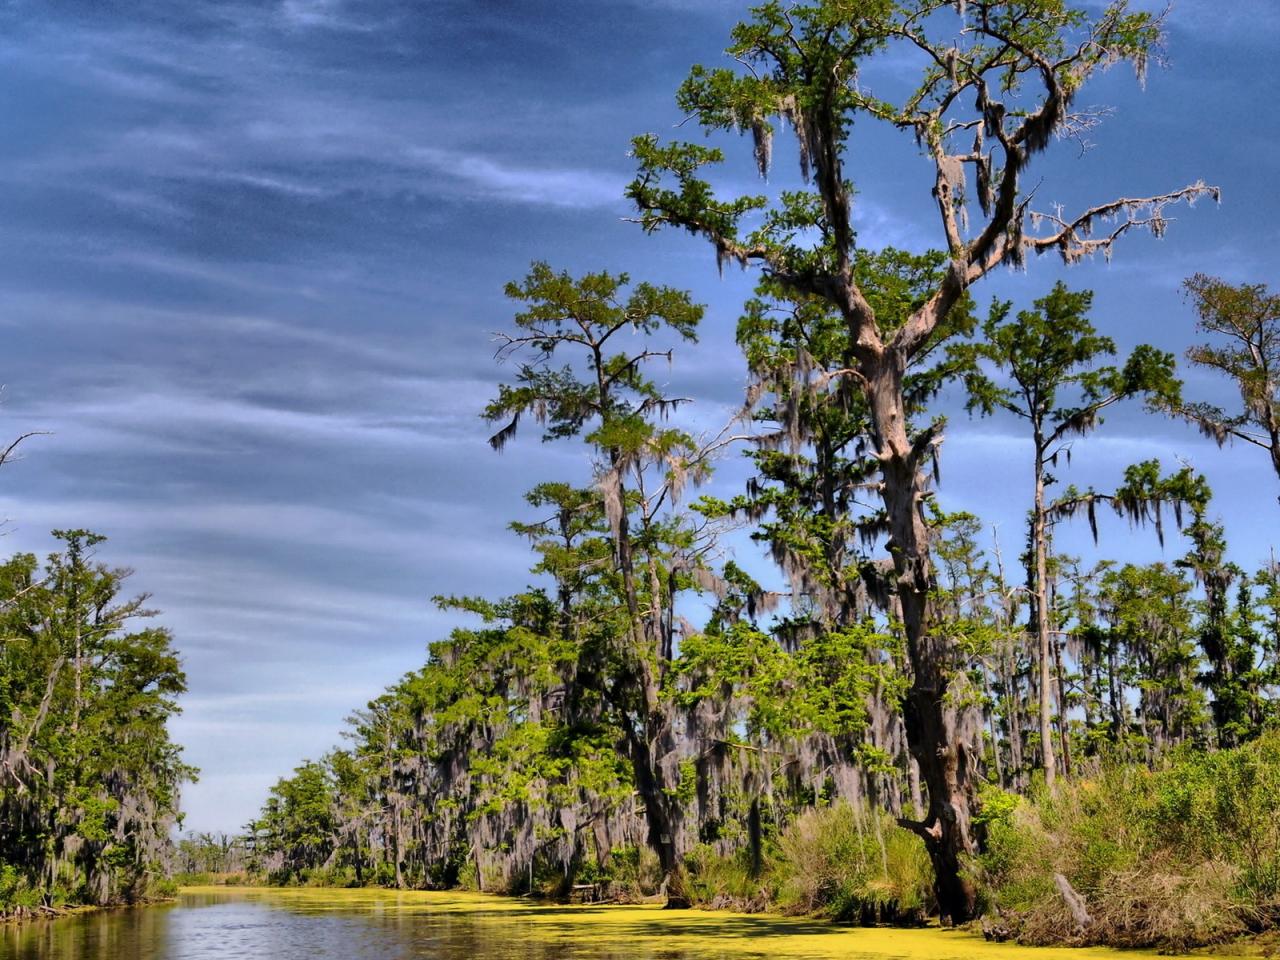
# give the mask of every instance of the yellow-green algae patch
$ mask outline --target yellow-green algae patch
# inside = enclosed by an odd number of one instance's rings
[[[1095,948],[1036,948],[986,942],[978,933],[933,927],[913,929],[844,927],[817,920],[702,910],[666,911],[659,905],[547,905],[519,899],[460,892],[399,891],[376,889],[186,887],[183,895],[244,899],[303,913],[366,912],[374,914],[464,916],[477,923],[504,929],[508,935],[548,942],[570,942],[579,948],[594,943],[604,950],[627,950],[634,955],[683,952],[692,957],[768,957],[780,960],[846,960],[850,958],[894,958],[898,960],[1096,960],[1156,956],[1152,953]]]

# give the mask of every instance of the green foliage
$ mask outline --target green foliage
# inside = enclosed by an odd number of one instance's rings
[[[95,563],[94,554],[106,538],[83,530],[55,531],[64,546],[41,565],[33,555],[19,554],[0,565],[0,785],[0,862],[4,877],[0,913],[33,907],[32,898],[47,906],[69,901],[101,904],[136,900],[152,894],[164,870],[170,832],[178,818],[178,789],[196,771],[181,762],[179,748],[169,739],[167,722],[178,710],[176,699],[187,686],[169,631],[156,627],[134,629],[134,621],[153,615],[139,598],[124,601],[120,596],[127,572]]]
[[[1223,374],[1241,397],[1240,412],[1231,414],[1209,403],[1168,403],[1165,409],[1199,426],[1204,434],[1221,444],[1233,439],[1266,450],[1280,479],[1280,380],[1275,373],[1280,367],[1280,295],[1272,293],[1262,284],[1233,284],[1205,274],[1196,274],[1185,281],[1184,288],[1198,315],[1197,330],[1212,336],[1212,341],[1191,347],[1186,354],[1192,364]]]
[[[644,361],[660,356],[671,357],[667,351],[645,350],[639,354],[611,353],[613,337],[621,331],[649,336],[668,330],[684,341],[694,340],[703,309],[682,292],[641,282],[623,300],[623,290],[630,282],[627,274],[592,273],[577,280],[540,262],[534,264],[524,282],[507,284],[506,295],[529,306],[514,318],[519,332],[506,338],[503,357],[522,351],[533,358],[521,364],[513,384],[500,384],[498,397],[487,406],[483,415],[490,422],[508,421],[490,440],[499,451],[514,435],[523,415],[533,415],[545,428],[544,440],[577,436],[593,421],[597,424],[587,439],[597,445],[634,457],[652,442],[671,444],[675,438],[655,429],[649,415],[669,410],[677,401],[667,401],[643,375]],[[553,356],[581,352],[588,376],[580,379],[571,366],[551,367]]]
[[[923,922],[933,909],[933,869],[920,838],[900,827],[884,813],[840,803],[806,810],[783,830],[768,837],[757,863],[748,848],[737,847],[725,852],[722,846],[704,843],[694,847],[686,857],[690,888],[699,903],[748,911],[775,910],[823,917],[842,922],[915,924]]]
[[[1048,446],[1063,437],[1087,432],[1100,423],[1098,415],[1103,408],[1128,397],[1149,396],[1155,402],[1176,402],[1181,387],[1174,374],[1174,358],[1147,345],[1138,346],[1121,367],[1096,365],[1100,359],[1116,354],[1113,340],[1098,333],[1086,316],[1092,305],[1092,291],[1071,292],[1060,280],[1048,295],[1035,301],[1033,310],[1020,311],[1011,321],[1011,302],[994,302],[980,341],[951,349],[957,360],[966,362],[967,409],[989,415],[999,408],[1029,421]],[[1007,387],[988,375],[980,365],[985,360],[1014,381]]]
[[[868,700],[878,688],[890,697],[902,689],[902,678],[875,655],[893,642],[869,621],[842,629],[818,633],[802,642],[792,653],[785,650],[771,637],[741,622],[723,632],[693,635],[685,641],[677,667],[680,680],[677,702],[690,709],[703,701],[738,695],[747,706],[744,733],[752,743],[760,738],[784,741],[810,732],[837,735],[860,735],[868,722]]]
[[[44,897],[39,889],[33,884],[26,871],[13,864],[0,862],[0,910],[7,914],[33,910],[44,901]]]
[[[989,822],[987,847],[973,865],[991,909],[1023,940],[1034,943],[1069,941],[1178,949],[1221,941],[1276,920],[1280,912],[1280,737],[1269,733],[1248,746],[1210,753],[1183,747],[1153,772],[1128,766],[1106,766],[1098,775],[1015,805],[1012,815]],[[1084,899],[1093,922],[1078,930],[1055,884],[1054,875],[1061,874]]]
[[[989,829],[1006,829],[1012,825],[1015,814],[1022,801],[1018,795],[991,784],[986,784],[978,792],[978,806],[974,816],[974,822]]]
[[[859,810],[843,802],[835,806],[815,809],[800,816],[780,837],[777,872],[778,903],[785,909],[847,921],[881,920],[899,922],[921,922],[932,910],[933,869],[921,839],[897,826],[891,818],[878,811]]]
[[[292,777],[280,779],[272,789],[261,817],[254,826],[254,845],[259,851],[276,849],[288,852],[281,869],[276,872],[284,881],[306,870],[314,870],[324,865],[329,859],[334,847],[334,823],[333,814],[335,787],[330,765],[317,762],[307,762],[296,768]]]

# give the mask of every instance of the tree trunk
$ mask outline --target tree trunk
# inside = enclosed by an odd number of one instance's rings
[[[1023,759],[1022,746],[1022,723],[1019,699],[1020,695],[1017,667],[1016,650],[1001,648],[997,677],[1004,700],[1005,718],[1009,748],[1009,769],[1007,780],[1015,792],[1022,790]],[[998,577],[997,583],[1001,594],[1005,599],[1003,620],[1007,627],[1012,621],[1012,613],[1000,545],[996,529],[992,530]],[[1001,785],[1006,780],[1002,776]],[[993,725],[993,740],[995,735]]]
[[[661,709],[658,680],[651,664],[651,656],[659,656],[662,632],[660,599],[654,594],[652,609],[659,622],[646,624],[641,612],[626,504],[626,490],[621,478],[622,457],[616,450],[609,453],[620,510],[614,523],[615,557],[622,580],[628,612],[631,649],[630,679],[638,688],[643,719],[639,731],[625,723],[627,741],[636,787],[645,806],[649,843],[658,857],[670,908],[686,908],[691,905],[684,886],[676,835],[676,810],[668,792],[655,750],[666,738],[668,725]],[[656,570],[651,570],[657,590]]]
[[[906,824],[924,838],[935,872],[936,896],[944,922],[962,922],[975,916],[976,891],[972,882],[961,874],[962,859],[976,850],[971,827],[971,809],[974,785],[971,772],[978,755],[981,721],[965,697],[948,695],[951,682],[964,674],[952,639],[932,632],[934,577],[930,553],[930,532],[921,509],[926,490],[919,463],[924,451],[914,450],[908,436],[902,381],[906,360],[894,351],[884,351],[875,363],[868,364],[863,387],[870,407],[882,480],[881,492],[889,524],[889,547],[896,576],[896,596],[900,605],[913,679],[903,707],[910,750],[917,762],[928,793],[928,814],[924,823]]]
[[[908,755],[907,762],[908,781],[914,817],[922,818],[925,812],[923,792],[919,765],[914,756]]]
[[[1005,660],[1003,683],[1006,702],[1011,774],[1010,781],[1015,792],[1021,791],[1024,785],[1023,719],[1021,707],[1021,691],[1016,656],[1012,652]]]
[[[1044,473],[1043,452],[1040,439],[1037,435],[1035,463],[1035,500],[1032,521],[1034,568],[1032,590],[1036,613],[1036,630],[1039,670],[1039,719],[1042,760],[1047,788],[1053,790],[1056,778],[1056,762],[1052,721],[1051,695],[1052,683],[1049,616],[1048,611],[1047,539],[1044,499]]]
[[[393,832],[394,880],[396,889],[403,889],[405,885],[402,866],[403,862],[403,848],[401,828],[401,813],[398,800],[393,803],[393,814],[392,818]]]
[[[1059,721],[1059,734],[1061,749],[1061,762],[1063,775],[1069,780],[1072,775],[1072,753],[1070,741],[1070,731],[1067,716],[1067,700],[1062,653],[1062,643],[1060,637],[1054,635],[1052,639],[1056,678],[1056,691]]]
[[[1119,738],[1124,726],[1124,717],[1122,712],[1119,685],[1118,648],[1118,642],[1113,629],[1108,638],[1107,663],[1109,705],[1112,718],[1112,733],[1114,738]]]
[[[74,737],[78,732],[83,700],[83,648],[81,628],[77,618],[74,637],[74,688],[73,715],[71,725],[71,731]]]
[[[989,672],[984,668],[983,672],[984,690],[984,700],[991,703],[991,708],[987,713],[987,724],[991,740],[993,764],[996,775],[996,785],[1003,789],[1005,785],[1005,780],[1001,752],[1001,748],[996,720],[996,699],[991,687]]]
[[[676,825],[669,796],[662,788],[649,730],[637,731],[628,728],[627,737],[636,788],[644,805],[649,844],[658,858],[667,897],[667,909],[688,908],[691,904],[684,883],[676,836]]]

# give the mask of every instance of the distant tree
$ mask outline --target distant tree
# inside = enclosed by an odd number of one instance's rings
[[[1208,497],[1195,503],[1193,520],[1184,531],[1191,545],[1185,556],[1176,565],[1190,572],[1203,591],[1197,637],[1207,668],[1199,679],[1212,695],[1211,713],[1218,746],[1231,748],[1258,736],[1272,711],[1265,692],[1278,676],[1276,662],[1267,663],[1264,619],[1259,607],[1266,609],[1274,604],[1274,568],[1263,569],[1255,578],[1227,559],[1224,526],[1208,518]],[[1234,610],[1230,603],[1233,584],[1236,590]],[[1255,586],[1263,590],[1261,598],[1254,597]]]
[[[1121,367],[1099,365],[1099,361],[1116,353],[1114,341],[1099,334],[1087,317],[1093,299],[1090,291],[1071,292],[1060,280],[1050,293],[1011,319],[1011,302],[995,303],[978,341],[953,349],[952,354],[974,362],[965,377],[969,395],[968,408],[989,415],[999,408],[1024,421],[1032,437],[1033,506],[1031,511],[1029,581],[1039,662],[1039,709],[1042,764],[1047,783],[1052,787],[1057,770],[1052,730],[1051,687],[1051,616],[1049,592],[1049,533],[1050,511],[1045,489],[1056,481],[1049,468],[1070,457],[1070,439],[1090,433],[1102,423],[1101,411],[1120,401],[1142,394],[1175,403],[1180,393],[1172,356],[1144,344],[1136,348]],[[992,364],[997,372],[1011,378],[1007,386],[988,375],[980,361]]]
[[[1198,314],[1197,330],[1215,336],[1213,341],[1191,347],[1186,354],[1192,364],[1224,374],[1241,395],[1241,410],[1233,415],[1210,403],[1169,403],[1168,410],[1199,426],[1202,432],[1221,445],[1230,440],[1239,440],[1267,451],[1276,475],[1280,479],[1280,294],[1273,294],[1263,284],[1232,284],[1204,274],[1197,274],[1184,281],[1184,287]]]
[[[18,554],[0,566],[0,863],[20,873],[22,885],[46,903],[63,896],[102,904],[144,896],[165,867],[172,830],[178,819],[178,790],[196,771],[181,762],[179,747],[169,738],[167,724],[187,683],[168,631],[157,627],[135,628],[135,620],[155,615],[146,608],[147,597],[120,598],[128,570],[108,568],[93,559],[105,537],[82,530],[54,531],[63,546],[41,565],[32,554]],[[0,901],[0,915],[12,905]]]
[[[335,788],[333,773],[328,764],[322,761],[307,761],[295,768],[292,776],[281,778],[272,788],[262,816],[253,826],[255,844],[259,850],[278,850],[285,853],[284,866],[289,875],[296,876],[302,871],[316,869],[325,865],[334,852],[336,831],[334,822]]]
[[[1180,571],[1158,563],[1146,566],[1128,564],[1106,572],[1101,579],[1099,602],[1103,620],[1107,623],[1108,691],[1113,743],[1118,748],[1150,762],[1170,746],[1201,739],[1207,716],[1207,701],[1197,682],[1197,666],[1192,585]],[[1126,695],[1126,688],[1132,688],[1137,695]]]
[[[662,420],[684,400],[667,396],[644,374],[647,364],[672,355],[652,339],[661,333],[692,342],[704,310],[683,292],[642,282],[632,287],[626,274],[590,273],[578,279],[536,262],[523,282],[507,284],[507,295],[526,306],[515,318],[517,332],[504,337],[500,357],[519,357],[521,361],[514,383],[504,383],[483,414],[490,422],[503,424],[490,443],[500,451],[528,415],[544,426],[544,440],[582,436],[596,457],[596,489],[611,535],[614,567],[623,605],[621,651],[615,675],[607,680],[648,824],[650,845],[657,854],[671,905],[687,905],[677,844],[680,816],[675,778],[661,761],[672,749],[672,728],[661,690],[674,658],[674,599],[679,579],[668,549],[690,544],[678,521],[666,522],[660,511],[705,470],[705,453],[685,431],[663,426]],[[635,350],[621,346],[622,337],[646,337]],[[557,497],[564,509],[573,509],[572,495]]]
[[[180,874],[227,874],[242,873],[247,867],[246,837],[220,832],[186,833],[179,839],[173,853],[173,863],[175,871]]]

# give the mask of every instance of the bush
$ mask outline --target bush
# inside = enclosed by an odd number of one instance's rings
[[[845,803],[816,809],[801,815],[782,835],[777,869],[779,906],[792,912],[824,915],[836,920],[859,922],[922,922],[934,908],[932,867],[922,842],[882,812],[860,811]]]
[[[758,869],[754,871],[750,849],[740,848],[728,855],[723,855],[712,844],[700,844],[686,856],[689,892],[694,902],[716,908],[731,908],[746,912],[758,912],[768,909],[776,898],[777,866],[774,851],[765,850]]]
[[[751,850],[741,846],[725,855],[710,843],[697,846],[685,858],[691,896],[696,904],[753,912],[774,909],[796,914],[816,915],[842,922],[912,924],[923,923],[934,907],[932,866],[922,842],[884,813],[855,808],[844,802],[804,812],[775,839],[766,833],[758,864],[753,864]]]
[[[32,887],[24,873],[11,864],[0,862],[0,918],[16,915],[22,916],[35,909],[41,902],[40,892]]]
[[[600,884],[605,898],[622,902],[634,901],[658,893],[662,884],[662,875],[656,854],[648,847],[627,846],[612,849],[604,860],[604,865],[596,872],[594,881],[581,880]]]
[[[1180,949],[1223,942],[1243,933],[1273,926],[1280,917],[1280,734],[1273,733],[1244,747],[1212,753],[1179,750],[1157,771],[1118,766],[1106,767],[1089,779],[1060,785],[1055,792],[1017,803],[1009,814],[986,823],[986,848],[971,868],[987,911],[997,919],[1001,932],[1031,944],[1068,943]],[[1066,901],[1058,875],[1083,899],[1090,921],[1082,927]]]

